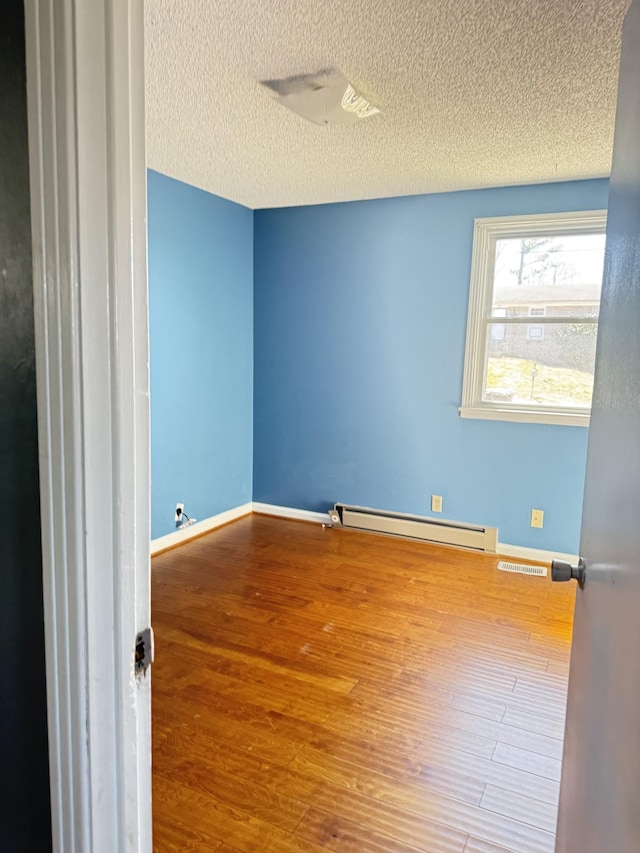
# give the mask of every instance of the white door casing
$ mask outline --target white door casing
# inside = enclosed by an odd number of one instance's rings
[[[40,464],[47,690],[53,837],[55,853],[151,852],[150,676],[136,677],[134,663],[135,637],[150,621],[149,528],[149,401],[146,260],[146,185],[144,128],[143,0],[25,0]]]

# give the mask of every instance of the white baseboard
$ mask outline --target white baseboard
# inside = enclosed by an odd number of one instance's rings
[[[253,502],[251,510],[255,513],[297,520],[319,523],[330,524],[329,518],[327,513],[317,512],[256,502]]]
[[[550,564],[553,559],[558,559],[565,560],[571,563],[577,563],[579,556],[560,552],[550,551],[502,543],[498,543],[497,548],[498,555],[538,562]]]
[[[151,542],[151,557],[155,555],[195,538],[226,524],[252,513],[322,524],[330,524],[327,513],[312,511],[257,502],[250,502],[195,523],[184,529],[177,530]],[[498,542],[497,547],[497,555],[549,564],[554,559],[561,559],[575,564],[578,559],[576,555],[507,544]]]
[[[208,532],[251,513],[254,505],[250,502],[201,521],[196,522],[183,529],[179,529],[171,533],[151,541],[151,557],[155,555],[203,535]]]
[[[507,556],[536,562],[549,563],[554,559],[565,560],[575,564],[578,559],[577,555],[538,549],[504,543],[497,543],[496,553],[501,556]],[[293,519],[329,524],[328,513],[315,512],[288,507],[254,502],[252,506],[255,513]]]

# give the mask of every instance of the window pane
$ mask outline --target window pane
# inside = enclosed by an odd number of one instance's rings
[[[488,362],[483,397],[484,401],[552,407],[591,407],[597,332],[597,324],[572,323],[541,326],[518,324],[490,323],[488,338]],[[505,332],[502,338],[494,337],[492,326],[504,328]]]
[[[496,241],[495,269],[492,305],[492,316],[506,316],[495,312],[505,311],[507,317],[531,316],[598,316],[603,272],[605,234],[585,235],[561,235],[552,237],[536,236],[521,238],[500,239]]]

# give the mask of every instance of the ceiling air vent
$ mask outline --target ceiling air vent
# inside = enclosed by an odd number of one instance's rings
[[[263,81],[263,85],[276,93],[278,102],[312,123],[322,126],[341,124],[353,124],[380,113],[379,109],[355,89],[353,85],[335,71],[325,71],[312,75],[304,75],[277,80]]]

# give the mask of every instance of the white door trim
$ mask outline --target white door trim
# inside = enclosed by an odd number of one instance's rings
[[[25,0],[32,212],[47,684],[53,838],[55,853],[151,853],[150,732],[150,678],[134,674],[135,634],[149,624],[149,435],[145,151],[144,144],[143,3],[135,0]]]

